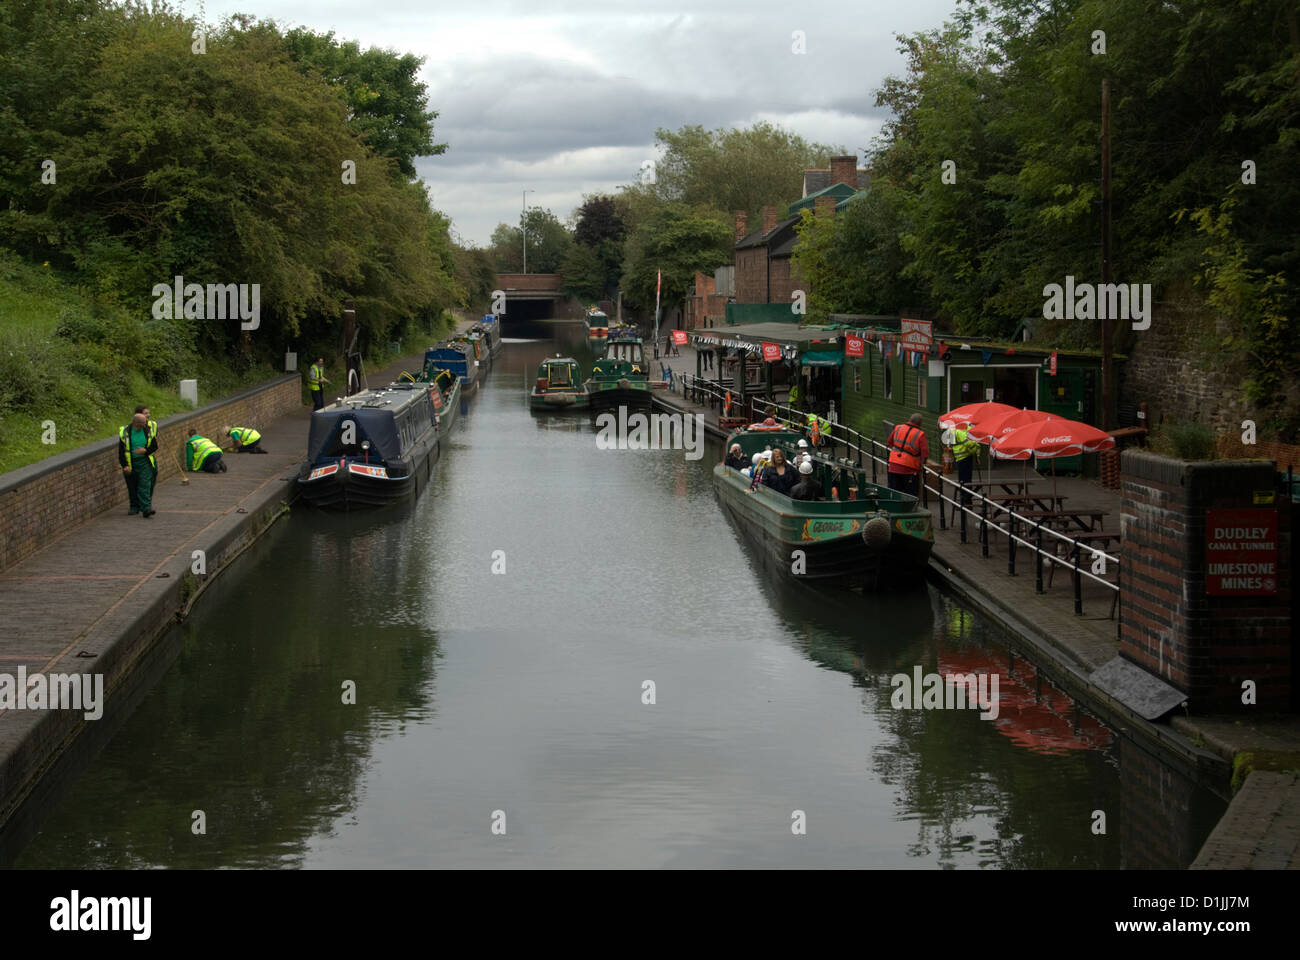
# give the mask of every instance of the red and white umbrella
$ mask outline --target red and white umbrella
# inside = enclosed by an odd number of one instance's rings
[[[1003,403],[992,401],[985,401],[963,405],[941,415],[938,421],[940,427],[946,429],[960,426],[964,427],[984,419],[1016,412],[1016,408]]]
[[[1047,418],[1001,435],[990,445],[993,455],[1001,459],[1055,458],[1102,451],[1115,447],[1115,438],[1098,428],[1073,420],[1054,418]]]
[[[1097,452],[1113,448],[1115,444],[1114,438],[1104,431],[1084,423],[1066,419],[1048,418],[995,438],[990,447],[993,456],[1002,459],[1018,459],[1027,460],[1031,457],[1052,459],[1053,496],[1056,496],[1055,458]]]
[[[1027,409],[1013,410],[1009,414],[984,418],[970,426],[969,431],[971,437],[981,442],[989,443],[1025,427],[1055,418],[1043,411]]]

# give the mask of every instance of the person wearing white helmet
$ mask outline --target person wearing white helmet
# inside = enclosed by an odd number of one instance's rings
[[[810,460],[805,459],[799,464],[798,471],[800,475],[798,482],[791,488],[789,495],[793,500],[810,501],[818,499],[821,490],[813,478],[813,466]]]

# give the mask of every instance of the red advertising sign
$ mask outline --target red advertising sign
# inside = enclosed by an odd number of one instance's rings
[[[673,342],[677,345],[686,345],[688,341],[687,331],[675,329],[672,332]]]
[[[1050,356],[1049,376],[1057,376],[1058,356],[1058,351],[1053,351]]]
[[[857,335],[846,335],[844,354],[849,357],[863,357],[865,352],[865,340]]]
[[[1211,509],[1206,512],[1206,594],[1212,596],[1259,596],[1276,594],[1278,565],[1278,519],[1276,510],[1260,509]]]
[[[781,349],[778,344],[767,342],[762,342],[762,357],[765,362],[779,361],[781,358]]]
[[[933,342],[932,329],[932,322],[906,319],[901,319],[901,349],[911,351],[918,351],[927,354]]]

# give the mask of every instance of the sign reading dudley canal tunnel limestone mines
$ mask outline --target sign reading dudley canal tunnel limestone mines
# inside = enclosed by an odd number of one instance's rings
[[[1206,516],[1206,594],[1213,596],[1256,596],[1277,594],[1278,520],[1276,510],[1258,509],[1210,509]]]

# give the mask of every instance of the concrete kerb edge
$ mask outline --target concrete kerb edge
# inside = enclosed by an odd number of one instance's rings
[[[932,556],[929,565],[930,576],[988,617],[997,621],[1025,646],[1018,652],[1040,669],[1069,695],[1076,698],[1118,732],[1134,734],[1163,757],[1176,758],[1187,774],[1203,775],[1212,780],[1215,791],[1226,798],[1231,767],[1215,752],[1198,747],[1188,738],[1166,726],[1148,721],[1089,682],[1084,665],[1067,656],[1065,651],[1007,607],[987,596],[973,583]]]
[[[233,565],[243,551],[274,525],[275,521],[287,512],[279,503],[291,504],[296,494],[295,471],[276,475],[262,490],[253,492],[241,505],[247,513],[230,512],[204,534],[202,542],[192,540],[180,545],[159,571],[168,577],[155,576],[141,587],[121,617],[108,617],[95,624],[73,651],[52,668],[52,672],[88,672],[105,674],[104,698],[107,703],[127,679],[137,663],[147,656],[173,623],[182,622],[193,605],[214,580]],[[76,740],[90,721],[75,711],[45,710],[22,713],[15,711],[14,721],[30,724],[0,758],[0,830],[23,804],[47,771]],[[205,550],[208,572],[191,595],[186,597],[186,578],[192,567],[191,551],[195,549]],[[82,649],[98,653],[92,660],[75,656]],[[281,485],[281,478],[288,478],[287,489]]]

